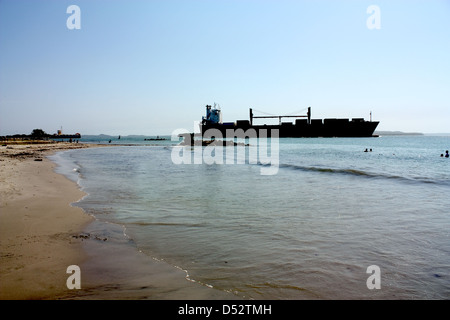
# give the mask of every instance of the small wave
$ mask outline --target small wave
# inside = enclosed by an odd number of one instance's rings
[[[269,288],[271,289],[286,290],[290,290],[299,291],[317,298],[321,297],[317,294],[308,289],[300,287],[293,285],[277,283],[269,282],[263,282],[265,283],[247,284],[246,286],[252,289],[265,289]]]
[[[401,176],[392,174],[388,174],[378,173],[360,170],[354,169],[345,169],[329,168],[310,166],[303,166],[288,164],[280,164],[279,168],[284,168],[294,170],[298,170],[306,172],[313,172],[333,174],[346,175],[362,177],[367,178],[373,178],[394,180],[406,182],[413,183],[417,182],[430,184],[445,185],[449,185],[448,181],[436,180],[428,178],[418,178]]]
[[[168,262],[163,258],[159,258],[151,256],[148,257],[150,257],[154,260],[160,263],[164,263],[177,269],[181,271],[185,274],[185,279],[190,282],[199,284],[200,285],[213,289],[217,289],[212,285],[192,278],[191,277],[187,269],[184,269],[184,268],[177,265],[171,264]],[[145,252],[139,249],[138,251],[143,254],[147,254]]]
[[[202,227],[205,225],[200,223],[194,224],[177,223],[159,222],[127,222],[127,225],[147,226],[174,226],[193,227]]]

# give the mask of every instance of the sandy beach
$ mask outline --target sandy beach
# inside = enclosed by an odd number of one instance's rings
[[[237,299],[233,294],[212,289],[187,279],[184,271],[155,260],[141,253],[127,243],[114,243],[101,234],[104,223],[98,221],[78,207],[70,205],[85,196],[76,183],[55,172],[56,164],[46,157],[58,151],[100,146],[95,144],[56,143],[50,144],[10,145],[0,147],[0,249],[0,300],[73,299]],[[72,265],[80,266],[82,273],[82,290],[69,290],[66,284],[68,277],[67,268]],[[117,225],[118,233],[124,232]]]
[[[73,182],[54,172],[55,164],[45,157],[58,150],[90,147],[90,145],[85,144],[55,143],[50,144],[16,145],[2,146],[0,156],[0,223],[0,246],[1,250],[0,263],[0,299],[51,299],[67,292],[66,282],[68,275],[65,271],[69,265],[80,264],[85,257],[80,247],[80,241],[77,236],[92,219],[79,208],[69,205],[85,196]]]

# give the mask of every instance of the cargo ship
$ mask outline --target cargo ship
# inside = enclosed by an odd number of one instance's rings
[[[253,114],[252,108],[249,109],[250,120],[238,120],[235,122],[222,122],[222,116],[220,107],[208,105],[206,105],[206,116],[202,117],[200,125],[200,131],[203,137],[207,130],[212,129],[219,130],[223,137],[227,136],[227,129],[235,130],[240,129],[244,131],[254,128],[258,137],[261,132],[267,133],[269,137],[273,129],[277,129],[279,138],[286,137],[298,138],[309,137],[370,137],[377,136],[373,134],[380,121],[367,121],[362,118],[342,119],[338,118],[316,119],[312,119],[311,114],[311,107],[308,107],[306,115],[291,115],[279,116],[269,115],[257,116]],[[266,119],[269,118],[278,118],[279,124],[254,124],[254,119]],[[295,122],[289,121],[283,122],[282,118],[295,118]],[[266,129],[266,131],[259,131],[262,129]]]

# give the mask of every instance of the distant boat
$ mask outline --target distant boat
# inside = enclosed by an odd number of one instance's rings
[[[155,138],[145,138],[144,141],[157,141],[168,140],[165,138],[161,138],[158,136]]]
[[[208,129],[216,129],[220,131],[223,137],[226,137],[226,129],[242,129],[245,131],[249,129],[255,129],[259,136],[259,129],[266,129],[269,137],[271,129],[278,129],[279,137],[290,137],[294,138],[309,137],[372,137],[375,130],[379,123],[378,121],[366,121],[362,118],[344,119],[311,119],[311,107],[309,107],[306,115],[267,116],[254,116],[252,108],[249,109],[250,116],[250,120],[238,120],[235,122],[222,122],[222,117],[220,107],[206,105],[206,117],[202,117],[202,121],[200,124],[200,131],[203,135]],[[279,124],[275,125],[254,125],[253,120],[257,118],[279,118]],[[304,119],[296,119],[295,123],[289,122],[281,122],[282,118],[306,118]]]

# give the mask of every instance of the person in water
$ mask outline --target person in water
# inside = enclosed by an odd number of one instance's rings
[[[447,149],[446,152],[445,157],[448,158],[449,158],[449,152]]]

